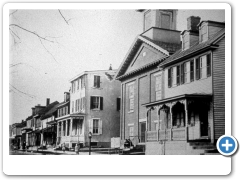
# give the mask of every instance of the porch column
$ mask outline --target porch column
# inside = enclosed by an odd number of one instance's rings
[[[169,138],[171,142],[172,138],[172,133],[173,121],[172,108],[172,104],[170,104],[169,108],[170,106],[169,110],[170,108],[170,114],[169,112],[170,118],[170,127],[171,125],[170,130],[170,137]]]
[[[59,123],[57,121],[57,133],[56,136],[58,140],[59,134]]]
[[[43,135],[43,131],[41,134],[41,142],[40,140],[41,144],[39,144],[43,146],[43,140],[44,142]]]
[[[61,124],[61,136],[62,138],[64,134],[63,133],[63,122],[65,121],[62,121]]]
[[[28,133],[26,131],[26,146],[28,146],[29,145],[28,140]]]
[[[187,99],[185,101],[185,132],[186,142],[188,139],[188,112]]]
[[[72,136],[72,131],[73,119],[71,117],[70,122],[70,129],[69,136]]]
[[[65,136],[68,136],[68,120],[66,120],[65,123]]]

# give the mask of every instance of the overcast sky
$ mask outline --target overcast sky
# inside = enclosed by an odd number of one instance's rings
[[[37,104],[46,105],[46,98],[50,98],[50,102],[57,101],[62,102],[64,92],[69,90],[70,86],[69,79],[84,71],[108,69],[110,64],[117,70],[127,52],[135,37],[143,31],[143,20],[142,14],[133,10],[60,10],[66,21],[62,17],[58,10],[11,10],[9,13],[15,12],[10,17],[10,24],[16,24],[26,29],[37,33],[44,38],[47,38],[53,42],[38,39],[38,37],[15,26],[9,26],[12,30],[9,35],[10,41],[10,58],[9,62],[10,70],[10,124],[21,121],[31,115],[31,108]],[[223,10],[179,10],[177,20],[177,30],[182,31],[186,29],[187,23],[187,17],[192,15],[196,16],[200,16],[202,20],[206,20],[225,21],[225,15]]]

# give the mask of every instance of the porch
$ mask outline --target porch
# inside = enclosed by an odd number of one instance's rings
[[[166,99],[151,103],[143,104],[148,109],[147,114],[147,129],[145,135],[146,142],[163,141],[186,141],[195,140],[208,139],[213,141],[213,121],[212,104],[211,95],[190,94],[192,95],[183,95],[171,98]],[[156,119],[150,119],[154,117],[154,116],[150,113],[154,113],[158,114],[155,117]]]

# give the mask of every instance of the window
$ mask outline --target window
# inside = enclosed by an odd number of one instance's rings
[[[68,106],[66,106],[65,109],[66,114],[68,114]]]
[[[75,111],[76,113],[78,109],[77,108],[77,104],[78,100],[75,100]]]
[[[72,94],[74,91],[74,82],[72,82]]]
[[[175,114],[174,112],[173,119],[173,126],[177,126],[178,127],[183,126],[181,127],[185,126],[185,121],[184,112],[176,112]]]
[[[168,86],[169,88],[172,87],[172,68],[169,68],[168,71]]]
[[[133,137],[134,135],[134,128],[135,127],[131,126],[129,128],[129,137]]]
[[[80,79],[78,79],[77,82],[77,90],[79,90],[79,83]]]
[[[156,100],[160,100],[161,98],[161,75],[157,75],[159,76],[156,76],[155,81],[155,90]]]
[[[84,88],[85,87],[86,79],[86,75],[83,75],[81,78],[81,88]]]
[[[93,133],[93,135],[96,134],[94,135],[98,135],[102,134],[102,120],[98,119],[90,119],[89,122],[89,131]]]
[[[94,75],[94,87],[96,88],[100,88],[100,76],[98,76]]]
[[[117,98],[117,111],[120,111],[121,102],[121,98]]]
[[[208,54],[207,57],[207,77],[211,76],[211,54]]]
[[[65,115],[65,108],[62,108],[63,112],[63,115]]]
[[[190,80],[191,82],[194,81],[194,62],[192,59],[190,62]]]
[[[203,69],[203,58],[201,56],[200,61],[200,67],[199,68],[200,74],[199,78],[201,79],[203,75],[202,73]]]
[[[180,85],[180,66],[177,66],[177,74],[176,72],[177,76],[176,74],[177,78],[177,85]]]
[[[187,79],[187,63],[188,62],[184,63],[184,83],[188,82]]]
[[[144,16],[145,16],[144,19],[144,27],[145,25],[144,29],[146,30],[150,28],[151,26],[151,11],[147,11],[149,12],[146,12]]]
[[[91,104],[90,109],[101,110],[103,110],[103,97],[93,96],[91,96]]]
[[[181,72],[180,70],[181,76],[181,84],[184,84],[185,83],[184,79],[185,81],[185,73],[184,75],[185,71],[185,64],[181,64],[180,68],[181,66]]]
[[[74,111],[74,101],[72,101],[72,114]]]
[[[161,13],[161,28],[170,29],[170,15],[169,14],[165,14]]]
[[[196,60],[196,80],[199,80],[200,78],[200,60],[198,57]]]
[[[134,84],[128,86],[129,90],[129,112],[133,112],[134,110]]]
[[[205,25],[206,26],[202,26],[201,29],[201,42],[203,42],[207,40],[208,39],[207,32],[207,26]]]

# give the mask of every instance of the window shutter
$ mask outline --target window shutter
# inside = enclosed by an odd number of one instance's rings
[[[93,120],[91,119],[89,119],[89,132],[93,133]]]
[[[190,80],[191,82],[194,81],[194,62],[192,59],[190,62]]]
[[[97,87],[97,76],[94,76],[94,87]]]
[[[99,132],[98,130],[99,133],[97,134],[102,134],[102,120],[99,120]]]
[[[184,84],[184,64],[181,64],[181,84]]]
[[[172,85],[171,81],[172,82],[171,78],[172,79],[171,75],[172,73],[171,74],[172,68],[169,68],[168,71],[168,87],[170,88]]]
[[[85,97],[83,97],[82,100],[82,108],[84,111],[85,107]]]
[[[177,66],[177,85],[181,84],[180,83],[180,66]]]
[[[211,54],[208,54],[207,57],[207,77],[211,76]]]
[[[121,99],[119,98],[117,98],[117,111],[120,111],[120,109],[121,101],[120,103]]]
[[[93,98],[95,97],[91,96],[90,99],[90,109],[93,109]]]
[[[196,60],[196,79],[197,81],[200,77],[200,66],[199,68],[200,64],[200,60],[198,57]]]
[[[100,110],[103,110],[103,97],[100,97]]]
[[[97,86],[99,89],[100,85],[100,76],[97,76]]]

